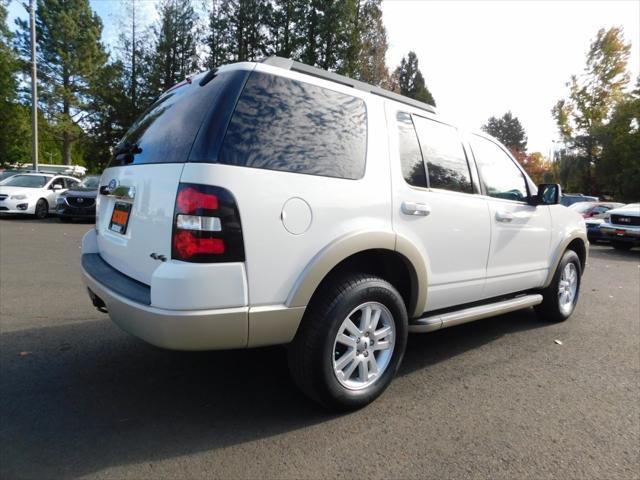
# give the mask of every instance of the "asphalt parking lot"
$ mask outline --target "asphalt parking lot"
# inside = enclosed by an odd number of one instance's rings
[[[79,277],[80,238],[90,224],[60,224],[56,220],[0,219],[0,478],[350,478],[632,479],[640,476],[640,249],[620,253],[606,246],[592,246],[578,309],[567,323],[551,325],[538,321],[531,309],[426,335],[412,336],[401,372],[386,394],[368,408],[343,416],[328,414],[300,394],[289,380],[284,350],[278,347],[247,351],[183,353],[159,350],[127,335],[91,306]]]

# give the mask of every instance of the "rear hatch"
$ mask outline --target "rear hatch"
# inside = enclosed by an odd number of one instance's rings
[[[240,64],[234,68],[201,74],[178,84],[164,94],[134,123],[115,150],[114,158],[102,175],[98,197],[96,223],[98,247],[101,257],[114,268],[139,281],[149,285],[154,271],[160,264],[158,257],[170,259],[175,200],[184,164],[195,155],[202,155],[202,151],[211,151],[210,143],[220,142],[237,97],[248,74],[247,67]]]

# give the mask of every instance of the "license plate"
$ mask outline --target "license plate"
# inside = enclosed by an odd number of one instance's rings
[[[110,222],[109,229],[117,233],[124,235],[126,232],[131,210],[131,204],[120,202],[115,202],[114,208]]]
[[[615,232],[617,236],[623,236],[625,235],[625,231],[623,230],[616,230]]]

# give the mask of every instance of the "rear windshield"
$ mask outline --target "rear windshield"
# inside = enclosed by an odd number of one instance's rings
[[[222,95],[226,85],[237,76],[235,71],[219,73],[201,87],[200,82],[206,74],[200,74],[187,81],[181,82],[163,94],[147,111],[142,114],[130,128],[116,148],[110,166],[131,164],[174,163],[186,162],[199,129],[207,112],[215,107],[215,103]]]
[[[359,179],[364,175],[367,133],[365,104],[362,99],[306,83],[255,71],[248,79],[229,124],[218,161],[224,164],[348,179]]]

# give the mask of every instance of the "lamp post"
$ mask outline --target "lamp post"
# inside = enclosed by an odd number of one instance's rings
[[[36,48],[36,36],[35,13],[35,0],[29,0],[29,4],[31,39],[31,82],[32,104],[32,164],[34,172],[38,170],[38,133],[37,104],[38,100],[37,83],[37,71]]]

